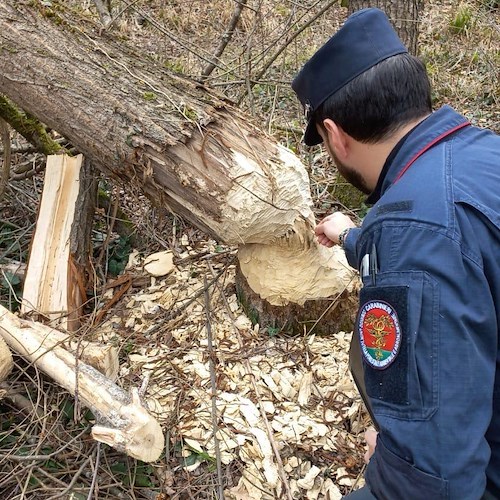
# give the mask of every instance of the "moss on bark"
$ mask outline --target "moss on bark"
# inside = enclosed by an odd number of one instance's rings
[[[46,155],[54,154],[60,151],[62,148],[57,142],[52,139],[41,122],[31,115],[19,109],[7,98],[0,94],[0,117],[4,119],[14,129],[24,137],[28,141],[32,144],[42,153]]]

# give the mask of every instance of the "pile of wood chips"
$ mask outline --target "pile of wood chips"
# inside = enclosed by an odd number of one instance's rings
[[[119,384],[141,386],[147,405],[165,429],[169,446],[178,450],[182,458],[179,466],[191,471],[208,464],[223,466],[238,460],[242,465],[242,474],[238,483],[226,489],[225,498],[254,500],[278,498],[337,499],[362,485],[362,435],[368,419],[349,373],[348,356],[350,332],[329,332],[293,337],[276,332],[260,330],[258,324],[253,325],[239,304],[234,291],[235,258],[231,249],[222,249],[211,240],[195,251],[183,239],[185,252],[174,260],[169,252],[158,253],[145,260],[136,253],[132,254],[126,271],[132,278],[149,275],[150,285],[123,298],[99,329],[102,342],[120,342],[128,356],[121,367]],[[107,300],[113,300],[111,289]]]

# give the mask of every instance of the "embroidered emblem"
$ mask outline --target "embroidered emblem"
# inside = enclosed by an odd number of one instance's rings
[[[388,302],[373,300],[364,304],[359,313],[357,325],[363,356],[368,364],[374,368],[379,369],[384,369],[394,362],[400,349],[402,336],[400,323],[396,311]]]

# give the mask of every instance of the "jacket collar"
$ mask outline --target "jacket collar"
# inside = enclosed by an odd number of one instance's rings
[[[446,105],[441,108],[430,115],[415,127],[397,143],[389,155],[382,170],[375,189],[371,195],[366,200],[368,204],[375,204],[393,183],[399,174],[416,154],[449,130],[463,123],[467,123],[467,119]]]

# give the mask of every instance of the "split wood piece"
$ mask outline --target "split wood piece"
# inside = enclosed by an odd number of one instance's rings
[[[0,338],[0,382],[3,382],[7,378],[13,367],[13,360],[12,355],[9,348],[3,338]]]
[[[75,331],[79,325],[78,317],[85,295],[85,286],[81,268],[76,264],[77,254],[75,250],[75,233],[80,234],[76,239],[84,237],[87,233],[86,210],[82,208],[82,198],[88,199],[88,190],[83,181],[83,155],[72,157],[66,155],[49,155],[47,161],[43,192],[25,279],[21,310],[23,314],[33,312],[49,319],[51,323],[70,331]],[[88,253],[87,243],[82,243],[80,252]]]
[[[20,319],[0,305],[0,334],[8,345],[15,351],[30,361],[73,395],[77,392],[79,400],[93,412],[98,423],[92,430],[92,436],[97,440],[103,442],[132,457],[149,463],[158,459],[164,447],[164,437],[159,423],[143,406],[137,389],[132,389],[130,395],[92,367],[82,362],[78,362],[74,355],[57,345],[53,329],[40,323]]]

